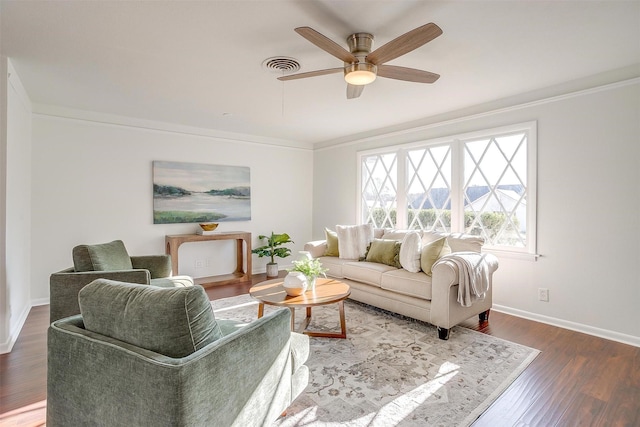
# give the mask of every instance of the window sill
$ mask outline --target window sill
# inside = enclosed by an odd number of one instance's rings
[[[534,254],[525,252],[512,251],[503,249],[498,249],[486,247],[482,247],[482,252],[490,253],[494,255],[499,258],[507,258],[520,260],[534,262],[538,260],[542,255],[538,254]]]

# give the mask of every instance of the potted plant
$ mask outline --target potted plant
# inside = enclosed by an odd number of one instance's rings
[[[285,258],[291,254],[291,249],[281,246],[288,243],[294,243],[286,233],[276,234],[272,232],[270,236],[260,235],[257,237],[261,240],[266,240],[267,244],[263,246],[253,249],[252,253],[256,254],[260,257],[270,256],[270,262],[266,264],[267,277],[278,277],[278,265],[275,261],[275,257]]]
[[[300,260],[293,261],[293,267],[289,272],[299,272],[305,275],[307,279],[309,289],[315,290],[315,284],[317,277],[321,276],[326,277],[325,273],[328,269],[323,268],[321,262],[317,259],[312,258],[308,252],[301,252],[303,255]]]

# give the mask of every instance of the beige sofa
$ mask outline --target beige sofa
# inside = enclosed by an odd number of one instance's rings
[[[431,277],[423,271],[414,272],[377,262],[360,261],[356,259],[345,259],[338,256],[325,256],[327,249],[327,240],[309,241],[304,247],[314,258],[318,258],[327,270],[327,276],[338,278],[351,286],[351,299],[433,324],[438,328],[439,338],[447,340],[452,327],[473,316],[478,315],[480,321],[487,321],[492,303],[492,289],[491,278],[498,266],[498,259],[491,254],[481,254],[488,277],[488,288],[483,299],[477,299],[468,308],[458,302],[458,290],[460,281],[459,264],[454,261],[455,256],[465,252],[470,253],[481,253],[484,240],[476,236],[457,234],[442,235],[430,232],[420,232],[421,247],[425,247],[431,242],[444,236],[451,251],[451,255],[443,255],[433,266]],[[407,231],[375,229],[373,238],[402,242],[406,235]]]

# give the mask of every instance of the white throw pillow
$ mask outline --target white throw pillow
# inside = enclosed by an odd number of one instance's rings
[[[368,246],[373,240],[373,224],[363,224],[354,226],[336,225],[336,231],[338,236],[339,258],[348,259],[357,259],[364,258]]]
[[[406,234],[402,241],[399,255],[400,265],[406,270],[410,272],[416,273],[421,270],[421,236],[417,231],[413,231]]]

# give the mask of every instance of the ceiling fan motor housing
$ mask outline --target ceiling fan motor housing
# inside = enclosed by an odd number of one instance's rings
[[[371,52],[374,38],[372,34],[366,33],[354,33],[347,38],[347,42],[351,53],[358,59],[358,63],[353,63],[345,62],[344,73],[346,81],[351,84],[360,85],[369,84],[375,80],[377,72],[377,66],[366,61],[366,56]]]

